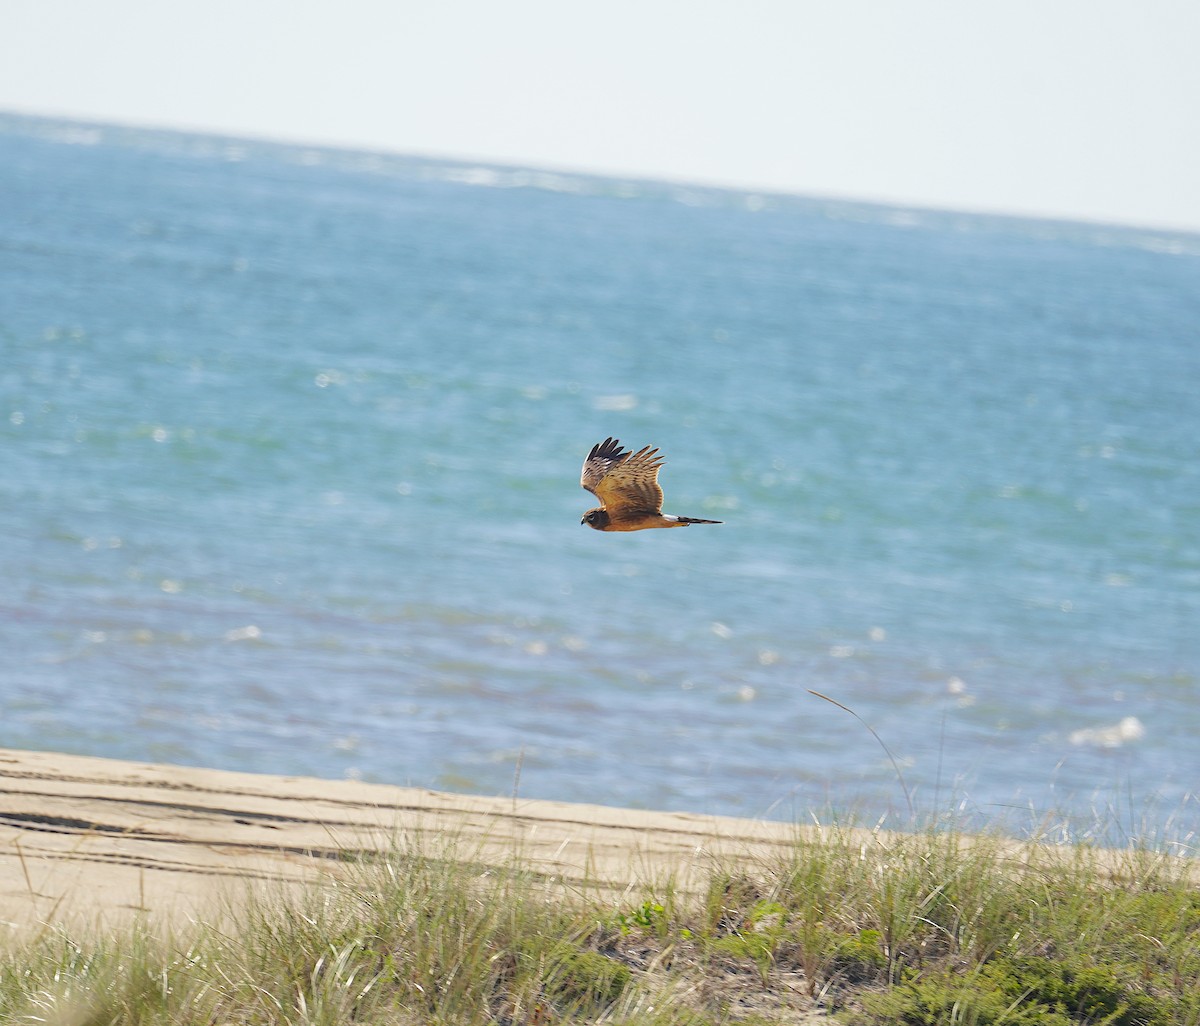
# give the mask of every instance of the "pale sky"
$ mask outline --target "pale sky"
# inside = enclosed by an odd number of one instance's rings
[[[932,206],[1200,229],[1200,0],[604,0],[0,0],[0,109],[483,161]]]

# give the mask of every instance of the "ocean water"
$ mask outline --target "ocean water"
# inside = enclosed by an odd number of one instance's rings
[[[0,745],[506,795],[782,819],[908,824],[921,820],[1195,844],[1200,804],[1200,235],[932,212],[1,116],[0,148]],[[666,511],[723,520],[722,526],[610,536],[579,525],[593,498],[577,485],[584,454],[609,434],[631,447],[661,446]]]

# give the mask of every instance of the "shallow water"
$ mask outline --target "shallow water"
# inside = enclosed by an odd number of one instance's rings
[[[0,117],[0,453],[0,570],[0,744],[239,769],[365,779],[477,792],[788,819],[853,815],[900,825],[916,812],[1033,831],[1047,822],[1112,836],[1188,836],[1199,828],[1200,636],[1200,236],[1144,230],[907,210]],[[582,456],[604,436],[663,448],[666,511],[724,520],[723,526],[608,536],[579,526],[592,497],[577,487]]]

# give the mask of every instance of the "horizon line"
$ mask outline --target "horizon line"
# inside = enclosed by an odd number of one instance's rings
[[[125,120],[66,112],[29,111],[0,105],[0,118],[56,123],[63,126],[195,137],[238,143],[253,143],[285,149],[331,151],[348,155],[388,158],[425,164],[554,175],[565,177],[694,189],[753,197],[836,204],[939,216],[965,216],[1027,222],[1044,222],[1096,229],[1101,228],[1200,237],[1200,226],[1136,220],[1115,220],[1071,214],[1056,214],[1026,210],[938,204],[932,201],[820,191],[809,191],[716,178],[659,175],[649,172],[607,170],[546,162],[523,163],[509,158],[392,148],[375,144],[236,130],[223,127],[171,124],[156,121]]]

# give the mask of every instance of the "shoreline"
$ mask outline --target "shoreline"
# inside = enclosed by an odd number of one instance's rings
[[[147,922],[175,925],[218,922],[236,911],[250,888],[296,889],[336,880],[364,861],[402,848],[491,867],[520,867],[567,889],[607,896],[635,893],[668,881],[679,891],[701,892],[718,866],[766,864],[802,843],[840,845],[885,852],[901,835],[889,831],[634,809],[533,799],[486,797],[372,783],[250,773],[0,748],[0,941],[20,941],[58,927],[99,932]],[[1071,860],[1077,847],[994,837],[1017,864],[1045,857]],[[1136,852],[1090,850],[1110,880],[1124,880]],[[1186,856],[1161,854],[1182,866],[1184,875],[1200,884],[1200,864]]]
[[[247,886],[299,887],[330,879],[357,860],[407,845],[427,843],[435,853],[449,849],[473,861],[500,866],[516,862],[565,886],[618,893],[670,877],[678,888],[699,887],[720,858],[761,858],[785,850],[801,836],[817,837],[820,829],[777,822],[516,798],[483,797],[371,783],[249,773],[0,748],[0,939],[20,938],[55,925],[108,931],[145,918],[178,922],[218,918]]]

